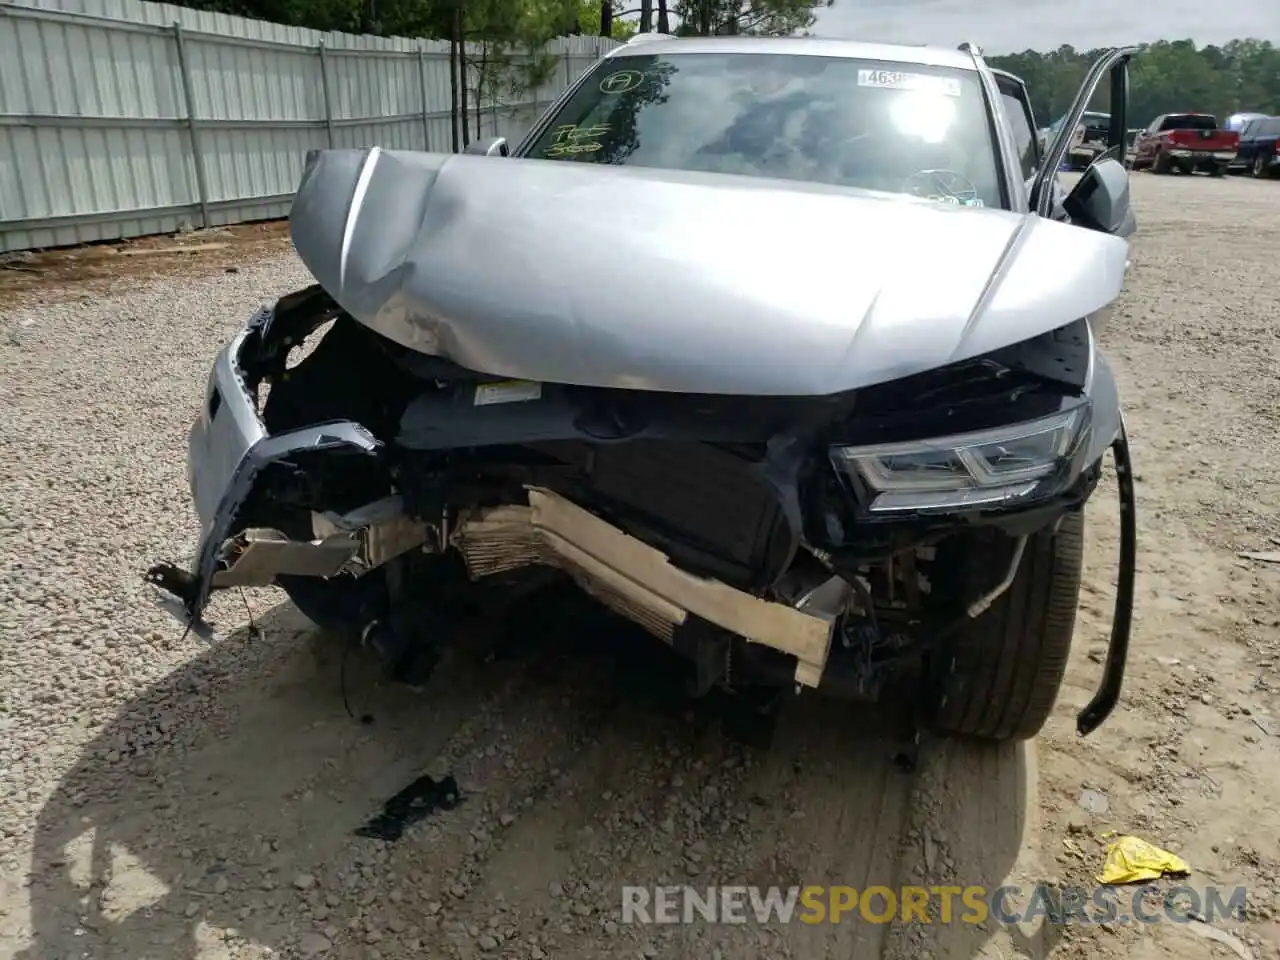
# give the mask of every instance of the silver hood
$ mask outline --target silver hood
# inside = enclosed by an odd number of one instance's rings
[[[687,393],[813,396],[845,391],[935,368],[1038,335],[1100,310],[1120,294],[1126,267],[1127,241],[1081,228],[1008,211],[968,208],[788,181],[565,162],[371,149],[312,152],[290,215],[294,246],[319,283],[356,319],[396,342],[487,374],[540,381]]]

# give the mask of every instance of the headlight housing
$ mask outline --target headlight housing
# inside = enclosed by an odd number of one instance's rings
[[[1039,419],[991,429],[945,437],[876,445],[831,447],[830,455],[834,467],[846,476],[860,481],[873,496],[867,509],[874,514],[898,511],[940,511],[989,506],[1030,498],[1069,476],[1072,461],[1088,431],[1090,407],[1087,401],[1075,407]]]

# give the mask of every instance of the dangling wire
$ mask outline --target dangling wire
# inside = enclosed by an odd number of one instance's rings
[[[239,591],[248,619],[248,631],[250,637],[260,637],[260,631],[254,618],[253,612],[248,602],[246,594],[242,586]]]

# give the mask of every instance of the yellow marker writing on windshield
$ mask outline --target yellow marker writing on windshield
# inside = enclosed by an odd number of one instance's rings
[[[598,138],[608,135],[610,124],[596,124],[588,126],[580,126],[576,124],[564,124],[555,129],[552,142],[545,152],[546,157],[555,157],[600,151],[603,147]]]

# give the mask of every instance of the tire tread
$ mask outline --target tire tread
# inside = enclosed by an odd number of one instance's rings
[[[1037,734],[1052,712],[1068,663],[1075,623],[1083,559],[1083,514],[1077,511],[1066,515],[1056,532],[1041,532],[1030,536],[1014,582],[989,610],[962,628],[955,643],[955,673],[947,699],[940,707],[936,721],[941,732],[990,740],[1029,739]],[[961,580],[970,599],[991,587],[991,571],[1010,561],[1014,540],[994,531],[978,531],[969,538],[964,553],[970,558]],[[1000,564],[981,562],[985,557],[1001,558]]]

